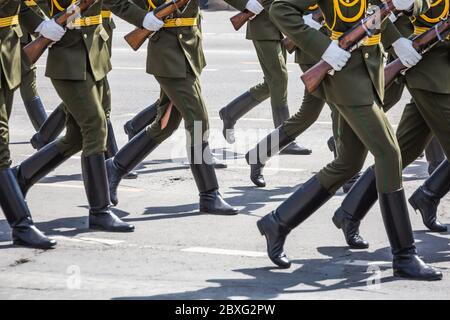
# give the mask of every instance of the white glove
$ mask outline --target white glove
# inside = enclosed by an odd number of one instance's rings
[[[152,11],[145,16],[143,23],[143,27],[148,30],[150,31],[154,31],[155,32],[159,30],[164,26],[164,22],[156,17]]]
[[[408,10],[413,6],[415,1],[413,0],[393,0],[393,4],[396,9],[400,11]]]
[[[37,28],[35,31],[44,37],[55,42],[57,42],[61,40],[61,39],[64,35],[66,31],[63,27],[56,23],[54,19],[50,19],[52,20],[47,20],[42,22]]]
[[[260,3],[259,1],[255,0],[249,0],[246,5],[246,9],[251,12],[255,14],[256,15],[260,14],[264,9],[264,8]]]
[[[309,14],[304,16],[303,17],[304,21],[308,26],[317,30],[321,29],[322,25],[313,19],[313,14]]]
[[[326,50],[322,56],[322,59],[327,62],[330,66],[332,66],[335,71],[339,71],[343,69],[347,63],[351,56],[351,54],[345,50],[339,47],[338,41],[334,40]]]
[[[412,41],[406,38],[401,38],[392,44],[394,45],[392,45],[396,54],[404,66],[410,68],[416,65],[422,58],[422,56],[415,50],[413,46]]]

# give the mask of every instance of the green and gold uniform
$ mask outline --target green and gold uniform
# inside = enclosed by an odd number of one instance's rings
[[[347,64],[342,70],[326,77],[318,89],[313,94],[323,99],[337,110],[339,116],[335,117],[337,153],[337,158],[305,183],[273,212],[258,221],[258,229],[266,237],[268,254],[273,262],[282,267],[290,267],[290,262],[283,250],[285,240],[290,231],[306,220],[333,196],[334,192],[362,169],[368,150],[372,153],[375,159],[376,189],[379,194],[382,214],[394,257],[394,274],[403,277],[426,280],[442,279],[442,273],[424,264],[417,255],[402,184],[400,150],[393,131],[381,106],[384,98],[384,59],[381,44],[381,37],[389,46],[402,36],[388,18],[382,24],[380,30],[364,40],[361,47],[353,51]],[[357,0],[350,2],[342,0],[277,0],[271,5],[270,13],[273,20],[286,35],[300,48],[315,60],[319,60],[331,43],[363,18],[370,4],[365,0]],[[306,25],[302,17],[308,7],[318,4],[332,33],[330,38]],[[423,8],[423,3],[419,0],[415,2],[414,11],[419,13]],[[372,4],[379,5],[382,1],[373,1]]]
[[[18,179],[24,194],[37,181],[74,154],[82,150],[82,169],[86,193],[90,207],[89,218],[90,227],[109,231],[132,232],[135,226],[124,223],[110,211],[110,201],[105,163],[105,156],[107,141],[107,123],[110,106],[104,100],[108,99],[109,89],[106,77],[111,69],[110,54],[110,38],[103,24],[102,10],[104,5],[116,15],[137,26],[141,26],[147,12],[126,0],[105,0],[96,2],[77,18],[61,40],[53,44],[49,49],[46,70],[46,76],[50,78],[59,96],[63,102],[67,113],[66,122],[66,134],[61,138],[49,144],[25,161],[16,169]],[[69,0],[48,0],[49,16],[53,17],[73,3]],[[43,20],[36,18],[30,30],[34,30]]]
[[[200,193],[200,210],[207,213],[236,214],[236,210],[227,204],[221,197],[218,191],[219,187],[212,162],[208,142],[209,123],[207,109],[202,96],[199,77],[206,64],[202,46],[201,18],[198,0],[191,0],[185,7],[164,20],[164,27],[150,38],[147,49],[147,72],[155,77],[161,88],[161,94],[156,119],[152,124],[138,134],[124,146],[108,164],[111,198],[114,204],[118,204],[117,193],[117,188],[122,178],[177,129],[183,118],[187,136],[187,148],[192,172]],[[152,10],[161,4],[151,1],[140,3],[140,6]]]
[[[34,14],[29,8],[25,7],[21,9],[22,1],[16,0],[11,0],[4,3],[0,6],[0,127],[0,205],[12,230],[12,238],[14,244],[46,249],[50,248],[56,245],[55,241],[49,239],[36,228],[31,217],[30,211],[25,201],[19,186],[15,178],[14,173],[10,168],[11,163],[9,145],[9,128],[8,123],[12,108],[14,91],[17,89],[21,82],[21,45],[20,40],[23,34],[19,22],[21,19],[25,25]]]
[[[403,168],[413,162],[423,151],[434,135],[441,145],[448,159],[450,152],[450,137],[450,42],[448,38],[439,43],[428,52],[424,54],[422,60],[415,66],[407,71],[405,76],[396,85],[401,87],[406,85],[412,96],[412,102],[406,105],[404,110],[396,133],[401,151]],[[424,223],[431,231],[444,232],[447,228],[439,223],[436,214],[439,201],[450,189],[450,165],[447,160],[444,160],[422,187],[417,190],[410,199],[411,205],[421,212]],[[335,217],[351,219],[359,224],[378,198],[373,189],[375,178],[371,167],[356,184],[335,214]],[[449,16],[450,0],[439,0],[430,3],[429,10],[410,19],[405,16],[395,24],[407,35],[412,32],[414,37],[431,28],[443,18]]]

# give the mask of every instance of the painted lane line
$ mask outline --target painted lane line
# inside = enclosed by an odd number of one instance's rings
[[[336,264],[340,264],[354,266],[360,266],[364,267],[375,266],[391,267],[392,266],[392,262],[386,261],[375,261],[357,260],[346,260],[342,261],[336,262]]]
[[[63,183],[37,183],[36,186],[44,187],[57,188],[81,189],[85,189],[84,185],[80,184],[79,185]],[[121,186],[117,189],[127,192],[136,193],[146,192],[144,191],[146,190],[137,188],[125,186]]]
[[[268,255],[267,254],[263,252],[247,251],[239,250],[221,249],[217,248],[199,247],[189,247],[191,248],[187,248],[180,250],[184,252],[198,253],[202,253],[220,255],[242,256],[251,257],[265,257]]]
[[[76,237],[56,236],[52,236],[53,239],[61,241],[75,242],[78,243],[85,243],[98,244],[107,245],[111,246],[120,244],[126,242],[123,240],[103,239],[102,238],[82,237]]]

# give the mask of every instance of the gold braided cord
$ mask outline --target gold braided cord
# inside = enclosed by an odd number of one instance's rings
[[[437,0],[439,1],[433,4],[432,3],[432,7],[437,6],[438,3],[439,5],[442,1],[446,1],[445,2],[444,8],[442,12],[439,16],[435,18],[431,18],[429,17],[425,14],[420,15],[421,18],[426,22],[434,24],[439,22],[443,19],[449,15],[450,1],[450,0]]]

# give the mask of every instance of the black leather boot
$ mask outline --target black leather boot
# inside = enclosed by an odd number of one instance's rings
[[[425,182],[422,186],[417,189],[410,198],[409,202],[413,208],[421,214],[424,225],[430,230],[436,232],[446,232],[448,228],[440,223],[437,218],[437,210],[441,199],[447,194],[450,189],[450,163],[445,159],[441,164]]]
[[[231,144],[235,143],[234,126],[236,122],[252,109],[261,103],[260,101],[254,99],[249,91],[248,91],[243,94],[235,99],[226,106],[219,111],[220,118],[223,122],[223,135],[227,142]]]
[[[104,158],[108,159],[112,158],[117,154],[118,150],[117,142],[115,136],[114,130],[112,124],[110,120],[108,120],[107,123],[108,132],[107,139],[107,151]],[[137,179],[138,175],[137,172],[132,170],[122,178],[126,179]]]
[[[35,226],[32,220],[30,212],[11,169],[0,169],[0,204],[3,211],[12,230],[12,234],[13,244],[18,245],[41,249],[48,249],[52,248],[56,245],[56,241],[48,238]]]
[[[199,207],[200,212],[209,214],[228,215],[237,215],[238,210],[229,205],[222,197],[220,193],[217,179],[214,168],[211,162],[211,154],[208,143],[206,142],[198,146],[192,146],[188,151],[190,165],[193,176],[199,191],[200,198]]]
[[[117,189],[122,179],[127,173],[131,171],[151,153],[159,144],[148,136],[145,130],[139,133],[122,148],[117,153],[114,158],[112,158],[106,161],[106,166],[108,175],[109,187],[111,201],[114,206],[118,205]]]
[[[291,264],[283,249],[286,238],[290,231],[295,228],[309,217],[326,202],[333,196],[320,183],[316,175],[311,178],[287,199],[273,212],[260,219],[257,223],[258,228],[261,234],[266,237],[267,245],[267,252],[270,259],[273,263],[282,268],[289,268]]]
[[[445,159],[445,155],[441,146],[439,142],[435,136],[430,142],[426,148],[425,151],[426,157],[428,164],[428,171],[429,175],[433,175],[432,174],[437,168]]]
[[[348,193],[359,178],[361,175],[361,172],[354,176],[354,177],[344,184],[342,188],[344,193]]]
[[[65,128],[66,118],[66,114],[61,104],[52,112],[36,134],[33,135],[30,142],[34,149],[39,150],[49,143],[55,140],[63,130]]]
[[[56,142],[52,142],[25,160],[18,166],[14,167],[13,171],[17,179],[19,185],[24,197],[26,197],[28,190],[41,179],[46,176],[65,161],[70,158],[70,156],[66,156],[61,153],[57,147]]]
[[[343,201],[340,208],[336,211],[332,219],[337,228],[342,229],[347,243],[352,249],[365,249],[369,247],[369,243],[362,238],[359,233],[359,227],[361,222],[377,200],[378,198],[374,168],[370,166],[356,182]]]
[[[434,268],[425,264],[417,255],[412,229],[409,217],[407,205],[405,197],[404,190],[402,189],[391,193],[380,193],[379,198],[382,216],[393,254],[393,264],[394,276],[417,280],[438,280],[442,279],[442,273]]]
[[[130,232],[134,231],[134,226],[123,221],[110,211],[110,201],[108,181],[106,171],[104,154],[96,154],[87,157],[83,156],[81,161],[84,185],[89,205],[89,227],[92,229],[114,232]]]
[[[127,135],[130,141],[133,137],[144,129],[154,121],[157,115],[157,110],[159,103],[159,99],[155,103],[147,107],[141,111],[130,120],[124,125],[124,130]]]
[[[291,142],[282,149],[280,149],[280,154],[303,155],[308,155],[312,153],[312,150],[301,146],[296,143],[294,139],[291,139]],[[289,113],[289,109],[287,105],[279,108],[274,109],[272,108],[274,127],[278,128],[290,117]]]
[[[258,187],[265,187],[266,184],[263,173],[263,169],[266,163],[272,156],[277,154],[281,150],[292,142],[292,138],[287,135],[282,128],[283,127],[278,127],[267,136],[260,141],[256,146],[247,153],[245,157],[247,162],[250,166],[250,178],[253,183]]]
[[[25,108],[27,112],[29,118],[35,130],[38,131],[46,120],[47,119],[47,115],[45,109],[45,108],[40,97],[38,96],[35,97],[29,101],[24,101]]]

